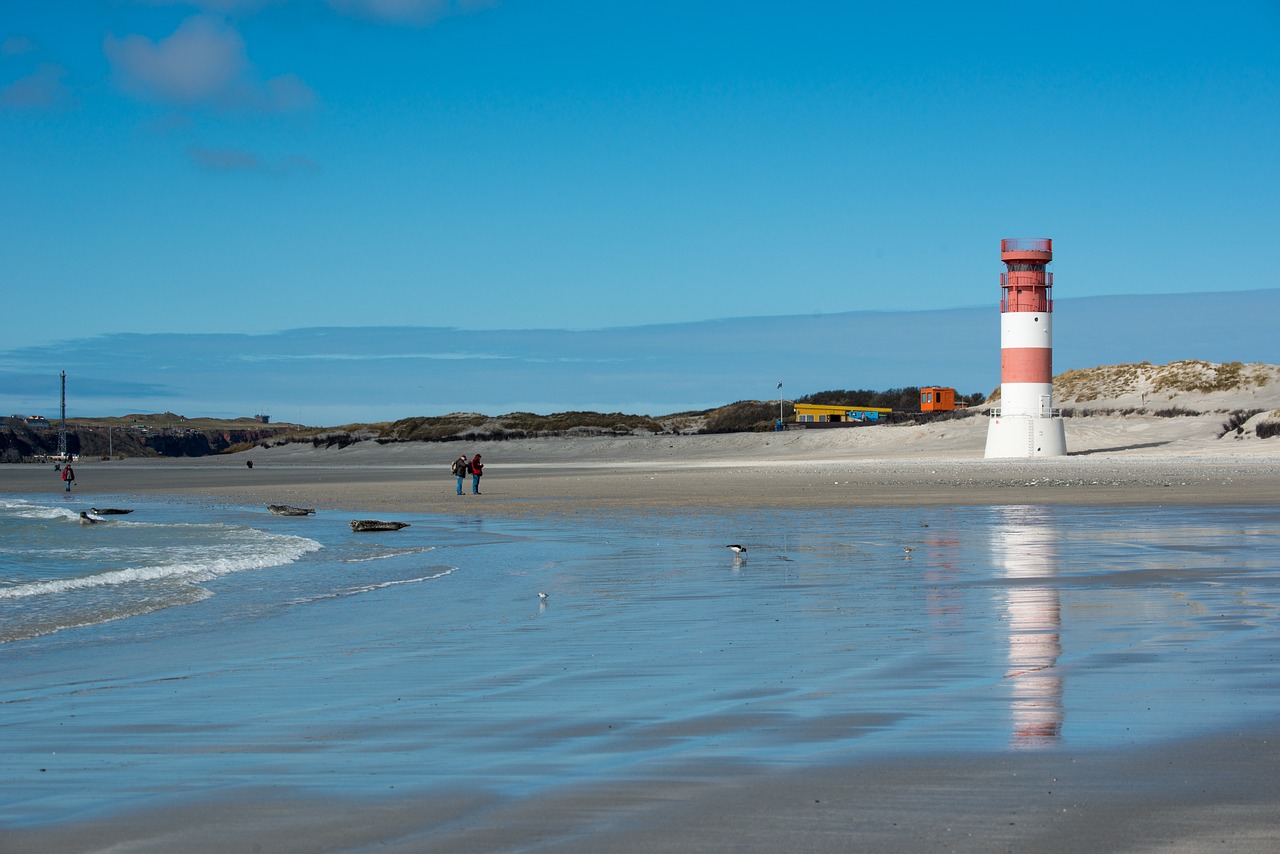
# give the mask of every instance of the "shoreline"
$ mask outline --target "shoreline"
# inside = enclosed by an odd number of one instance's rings
[[[287,504],[341,512],[482,513],[511,516],[662,507],[819,507],[891,505],[1094,504],[1105,505],[1280,504],[1280,440],[1217,438],[1218,416],[1192,418],[1118,417],[1079,419],[1069,425],[1067,457],[1014,460],[983,460],[986,421],[976,418],[930,425],[884,426],[776,433],[625,437],[547,438],[478,443],[360,443],[341,449],[292,444],[214,457],[79,461],[73,496],[138,493],[201,497],[239,504]],[[42,464],[0,466],[0,493],[62,492],[55,474]],[[457,496],[449,466],[459,453],[483,453],[487,463],[480,496]]]

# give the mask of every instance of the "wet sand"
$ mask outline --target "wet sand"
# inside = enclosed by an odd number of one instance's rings
[[[1031,851],[1273,851],[1280,848],[1280,720],[1252,728],[1104,753],[1081,751],[964,753],[774,770],[709,765],[665,767],[640,780],[608,780],[512,799],[474,791],[388,793],[382,798],[332,800],[285,791],[232,791],[55,826],[0,829],[0,849],[7,852],[422,851]],[[252,452],[253,470],[243,456],[194,460],[83,462],[75,495],[89,504],[96,495],[143,493],[228,503],[284,503],[352,514],[454,513],[518,515],[579,514],[606,507],[643,514],[649,507],[785,507],[898,504],[1270,505],[1280,503],[1280,440],[1225,442],[1211,435],[1213,418],[1088,425],[1068,432],[1069,458],[1034,461],[982,461],[981,422],[938,429],[888,428],[722,437],[667,437],[398,446],[360,445],[337,451],[290,446]],[[462,450],[481,452],[489,463],[480,496],[456,496],[447,465]],[[0,489],[18,493],[61,490],[46,467],[4,466]]]
[[[1274,776],[1280,742],[1274,730],[1211,738],[1110,755],[1058,753],[933,758],[804,769],[793,773],[760,774],[736,768],[697,767],[663,779],[563,789],[543,796],[503,800],[478,792],[455,792],[364,801],[304,799],[273,791],[244,792],[62,827],[0,831],[5,852],[113,852],[214,854],[229,851],[314,852],[319,851],[624,852],[1040,851],[1273,852],[1280,841],[1280,786]]]

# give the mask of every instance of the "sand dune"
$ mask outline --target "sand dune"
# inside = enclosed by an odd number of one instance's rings
[[[1181,408],[1199,412],[1242,410],[1274,410],[1280,407],[1280,366],[1258,363],[1212,363],[1199,360],[1182,360],[1159,365],[1149,363],[1119,364],[1065,372],[1053,378],[1055,403],[1064,407],[1124,409],[1140,407],[1150,411],[1172,408]]]

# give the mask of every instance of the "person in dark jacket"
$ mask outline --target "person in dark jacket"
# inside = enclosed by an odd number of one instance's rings
[[[451,470],[454,475],[457,479],[457,494],[462,496],[463,492],[464,479],[470,471],[470,465],[465,454],[463,454],[458,459],[453,462]]]

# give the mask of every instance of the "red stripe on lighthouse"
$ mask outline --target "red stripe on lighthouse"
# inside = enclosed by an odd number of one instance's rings
[[[1052,383],[1052,350],[1048,348],[1004,348],[1001,352],[1001,375],[1002,383]]]

